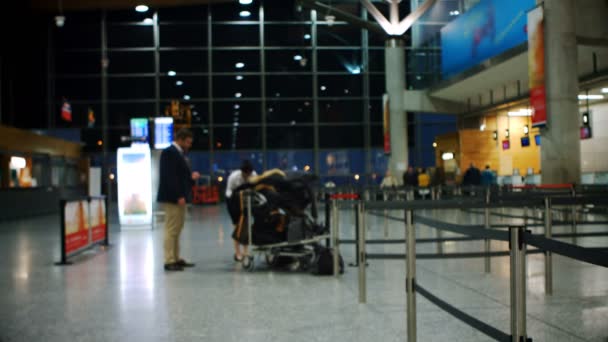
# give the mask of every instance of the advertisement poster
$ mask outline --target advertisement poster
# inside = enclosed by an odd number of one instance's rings
[[[544,39],[544,18],[543,7],[539,6],[528,13],[528,44],[530,101],[532,112],[532,127],[544,126],[547,122],[545,82]]]
[[[107,223],[106,225],[105,199],[101,198],[92,198],[89,205],[90,213],[89,217],[90,219],[90,225],[92,233],[92,243],[94,243],[105,240],[106,235]]]
[[[390,130],[390,114],[389,99],[388,94],[383,94],[383,123],[384,151],[385,155],[391,155]]]
[[[88,202],[85,200],[80,201],[66,202],[64,209],[64,215],[65,219],[64,223],[65,235],[65,253],[69,254],[82,248],[87,246],[89,241],[89,219]]]
[[[146,145],[136,145],[129,148],[119,148],[117,155],[117,175],[118,197],[119,220],[121,225],[151,225],[152,218],[151,159],[150,148]]]
[[[535,6],[535,0],[519,0],[515,1],[495,0],[481,0],[473,8],[459,16],[441,29],[441,40],[442,74],[444,78],[456,75],[508,50],[525,43],[528,38],[526,32],[527,21],[526,13]]]

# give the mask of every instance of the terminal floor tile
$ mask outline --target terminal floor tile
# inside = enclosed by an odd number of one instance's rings
[[[197,265],[182,272],[164,272],[162,249],[163,238],[162,223],[153,230],[121,230],[113,215],[109,250],[97,248],[73,258],[70,266],[54,266],[60,257],[59,216],[47,216],[0,222],[0,327],[0,341],[270,341],[313,342],[318,341],[379,342],[406,341],[405,261],[401,260],[370,260],[367,269],[367,304],[358,304],[358,269],[347,264],[355,262],[354,244],[342,244],[341,249],[347,270],[342,276],[316,276],[304,271],[272,270],[266,266],[263,256],[256,256],[256,269],[250,273],[232,259],[231,226],[225,206],[191,206],[181,241],[183,256]],[[546,296],[544,292],[544,258],[541,253],[527,256],[527,334],[536,341],[587,341],[606,342],[608,338],[608,269],[554,255],[554,295]],[[484,273],[484,258],[417,260],[417,283],[444,301],[508,334],[510,330],[509,257],[493,257],[491,261],[491,273]],[[492,341],[489,337],[462,322],[419,295],[417,299],[417,336],[419,341]],[[366,219],[368,240],[386,238],[404,238],[404,222],[369,214]],[[483,241],[452,241],[441,243],[418,243],[417,253],[454,252],[481,252],[485,246]],[[419,211],[421,216],[462,224],[482,225],[483,215],[459,210]],[[353,210],[341,210],[341,238],[354,239]],[[405,253],[404,244],[368,245],[368,253]],[[608,247],[608,237],[578,237],[576,243],[582,246]],[[435,229],[417,224],[417,238],[433,238],[439,236]],[[496,215],[492,217],[492,224],[521,224],[521,219]],[[607,225],[578,225],[577,232],[608,231]],[[494,251],[508,250],[507,243],[497,241],[490,243]],[[554,226],[554,233],[572,231],[569,225]],[[506,210],[501,212],[520,216],[523,210]],[[390,211],[391,216],[403,216],[403,211]],[[440,236],[447,237],[458,234],[443,232]],[[606,220],[600,216],[586,219]],[[573,242],[573,238],[562,238],[566,242]],[[532,230],[543,232],[541,227]]]

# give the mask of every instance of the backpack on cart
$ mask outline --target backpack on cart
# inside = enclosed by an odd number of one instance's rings
[[[315,249],[315,258],[312,263],[311,272],[316,275],[333,275],[333,249],[323,246],[319,245]],[[339,270],[339,274],[344,274],[344,262],[340,254],[338,260]]]

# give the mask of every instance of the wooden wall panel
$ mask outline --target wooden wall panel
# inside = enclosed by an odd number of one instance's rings
[[[497,170],[499,165],[499,157],[496,146],[496,143],[492,136],[493,131],[487,130],[487,129],[483,131],[477,130],[461,130],[459,134],[461,150],[461,157],[459,162],[459,166],[462,172],[469,168],[470,164],[472,163],[481,170],[485,168],[485,165],[490,165],[490,169]]]
[[[81,154],[81,144],[71,142],[60,139],[38,134],[15,128],[0,125],[0,150],[12,151],[26,153],[35,153],[48,154],[54,156],[63,156],[71,158],[80,158]]]

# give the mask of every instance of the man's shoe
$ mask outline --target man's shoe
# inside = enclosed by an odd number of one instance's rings
[[[184,259],[181,259],[176,262],[176,263],[178,266],[185,267],[194,267],[195,265],[194,263],[190,263],[185,261]]]
[[[165,264],[164,266],[164,270],[167,271],[183,271],[183,267],[177,263],[172,263],[168,264]]]
[[[234,255],[234,261],[239,262],[241,262],[243,258],[242,257],[242,256],[235,254]]]

